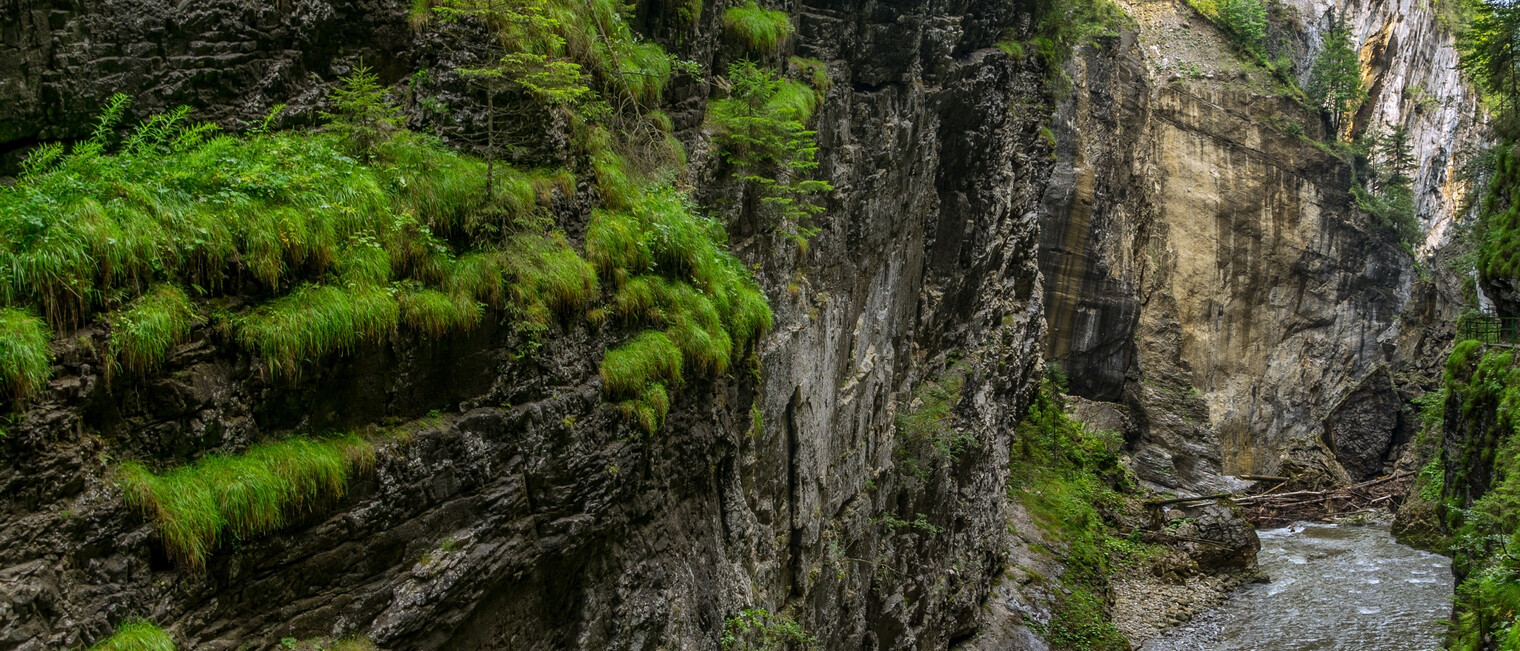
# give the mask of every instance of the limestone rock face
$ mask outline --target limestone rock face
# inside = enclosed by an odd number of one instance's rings
[[[1432,378],[1435,343],[1447,340],[1439,325],[1455,313],[1446,279],[1421,280],[1396,235],[1354,205],[1350,167],[1309,140],[1324,137],[1319,117],[1284,97],[1263,70],[1242,65],[1223,35],[1180,4],[1141,1],[1127,5],[1139,30],[1075,60],[1067,69],[1075,87],[1056,114],[1057,166],[1042,204],[1042,266],[1052,331],[1047,355],[1066,370],[1077,393],[1129,404],[1138,425],[1132,463],[1143,479],[1164,487],[1209,490],[1225,486],[1220,474],[1274,474],[1282,445],[1296,437],[1326,438],[1355,477],[1376,474],[1408,435],[1413,418],[1402,405],[1420,391],[1392,378]],[[1358,133],[1407,125],[1423,162],[1415,190],[1433,243],[1454,209],[1460,188],[1450,180],[1455,150],[1473,137],[1474,99],[1455,71],[1435,64],[1455,56],[1450,38],[1426,11],[1389,1],[1352,4],[1372,82],[1372,100],[1355,122]],[[1308,44],[1317,43],[1318,9],[1306,6],[1297,21]],[[1441,88],[1442,103],[1411,102],[1406,90]],[[1307,71],[1312,48],[1302,49],[1299,67]]]
[[[485,327],[470,335],[429,342],[401,335],[288,383],[268,383],[245,356],[208,329],[176,353],[159,375],[132,384],[105,381],[87,347],[103,334],[85,329],[61,345],[55,382],[0,442],[0,650],[87,646],[128,616],[149,616],[194,649],[269,648],[285,637],[362,635],[396,649],[716,649],[727,619],[747,607],[788,614],[829,648],[940,649],[972,633],[1007,549],[1006,482],[1009,440],[1042,368],[1043,303],[1037,263],[1038,209],[1051,164],[1037,112],[1012,108],[1041,103],[1045,73],[992,47],[1029,10],[1012,1],[835,1],[811,4],[796,15],[798,54],[825,61],[833,85],[816,119],[821,175],[836,186],[806,253],[730,208],[734,185],[700,127],[708,86],[688,80],[671,89],[671,103],[700,201],[728,221],[732,247],[756,271],[776,311],[775,330],[759,345],[759,368],[683,387],[661,432],[643,436],[603,401],[596,363],[626,332],[559,323],[529,356],[507,328]],[[7,24],[0,66],[0,142],[74,136],[110,91],[136,96],[140,113],[179,103],[197,103],[202,117],[237,123],[280,101],[310,106],[337,68],[364,59],[394,81],[434,45],[404,25],[411,1],[252,3],[81,2],[68,5],[17,0],[24,20]],[[414,423],[381,449],[379,465],[335,504],[324,504],[278,534],[222,544],[202,572],[170,563],[151,523],[127,509],[110,473],[119,457],[185,460],[284,432],[350,428],[381,421]],[[894,424],[916,387],[950,371],[965,379],[952,420],[968,449],[949,458],[907,449]],[[718,70],[721,6],[711,7],[680,53]],[[559,215],[567,234],[583,233],[589,205]]]

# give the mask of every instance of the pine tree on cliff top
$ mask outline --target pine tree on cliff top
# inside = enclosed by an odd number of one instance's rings
[[[1341,18],[1336,18],[1326,36],[1320,51],[1313,62],[1306,91],[1310,104],[1324,113],[1329,119],[1332,131],[1337,137],[1342,133],[1349,115],[1358,109],[1368,95],[1362,80],[1362,67],[1347,27]]]

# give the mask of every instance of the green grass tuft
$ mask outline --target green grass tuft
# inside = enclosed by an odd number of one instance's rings
[[[229,534],[236,539],[248,539],[283,527],[292,514],[313,509],[319,502],[345,495],[350,472],[374,466],[374,446],[355,435],[319,440],[301,436],[256,445],[241,455],[213,453],[190,465],[157,475],[137,462],[128,462],[119,467],[119,481],[129,504],[153,518],[169,552],[190,567],[202,567],[219,541]]]
[[[90,651],[176,651],[177,646],[171,636],[153,623],[139,618],[122,622],[110,637],[90,647]]]
[[[351,350],[362,343],[380,341],[397,325],[400,313],[397,300],[389,288],[361,286],[348,288],[320,285],[303,285],[287,295],[274,300],[237,319],[235,323],[236,334],[240,343],[260,356],[265,366],[275,375],[297,375],[304,364],[341,350]]]
[[[649,385],[657,383],[669,386],[681,385],[683,356],[679,348],[666,334],[656,331],[644,331],[629,341],[607,352],[600,369],[605,391],[612,398],[640,398]]]
[[[585,310],[599,293],[597,277],[594,268],[571,248],[562,235],[521,235],[513,238],[503,253],[505,274],[511,281],[509,289],[512,305],[520,315],[533,324],[548,325],[554,313],[567,314]]]
[[[729,38],[756,54],[776,54],[787,37],[793,33],[793,27],[789,16],[785,12],[768,10],[759,7],[754,0],[750,0],[743,5],[730,8],[723,13],[723,25]]]
[[[164,361],[171,349],[187,339],[196,318],[194,307],[183,290],[172,285],[156,285],[128,306],[110,315],[107,319],[110,326],[109,347],[113,358],[126,369],[139,373],[148,371]]]
[[[51,376],[51,355],[49,347],[51,335],[45,323],[30,312],[13,308],[0,308],[0,388],[14,401],[22,401],[32,396],[42,388]]]
[[[392,280],[391,254],[371,238],[357,239],[339,251],[334,262],[334,274],[339,282],[350,285],[386,285]]]
[[[467,295],[452,295],[429,289],[420,289],[399,294],[399,304],[403,323],[433,338],[441,337],[451,332],[460,332],[473,329],[481,322],[484,312],[482,305]]]

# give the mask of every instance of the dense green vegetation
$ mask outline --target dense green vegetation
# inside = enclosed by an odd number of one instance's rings
[[[814,83],[810,85],[778,77],[774,72],[748,61],[740,61],[730,66],[727,79],[731,85],[730,96],[710,102],[709,115],[715,130],[715,138],[723,150],[726,159],[735,169],[735,176],[744,182],[749,196],[758,199],[771,227],[788,234],[800,248],[819,230],[811,224],[811,219],[824,210],[813,198],[834,189],[827,182],[810,178],[817,166],[815,133],[804,126],[822,101],[815,69],[809,73]]]
[[[131,303],[110,315],[109,321],[110,331],[109,344],[112,355],[123,367],[136,372],[148,371],[165,359],[170,349],[186,340],[196,317],[194,306],[183,290],[172,285],[163,284],[153,287]]]
[[[744,609],[736,615],[727,619],[720,642],[720,648],[724,651],[806,651],[816,647],[818,641],[791,618],[780,614],[773,614],[764,608]]]
[[[240,137],[187,121],[185,109],[149,119],[118,143],[116,126],[127,104],[120,96],[107,105],[93,139],[71,149],[43,147],[30,158],[20,183],[0,190],[0,306],[0,334],[10,343],[0,355],[0,379],[14,402],[36,391],[47,380],[49,331],[26,311],[41,313],[52,330],[68,330],[104,311],[112,359],[135,373],[150,370],[203,319],[197,303],[237,296],[241,311],[209,310],[273,377],[292,377],[331,355],[386,341],[400,327],[434,338],[476,327],[493,312],[535,337],[555,321],[584,315],[596,326],[609,314],[625,325],[666,335],[694,374],[720,375],[770,326],[770,310],[750,271],[726,251],[723,226],[703,217],[670,182],[684,156],[668,134],[670,119],[650,106],[681,65],[655,45],[637,39],[618,4],[533,0],[446,0],[419,3],[418,18],[482,22],[495,30],[499,67],[460,70],[467,78],[499,80],[486,93],[520,96],[501,103],[502,118],[531,122],[544,111],[568,111],[572,148],[584,167],[526,171],[499,163],[491,145],[485,161],[449,150],[435,139],[408,131],[375,76],[361,66],[334,95],[328,126],[322,132],[269,132],[266,124]],[[717,111],[734,130],[725,142],[749,138],[735,159],[785,225],[819,209],[796,198],[828,186],[804,177],[815,165],[811,132],[800,126],[820,101],[817,91],[751,65],[743,73],[763,82],[764,102],[740,92],[753,114]],[[554,226],[552,207],[571,198],[578,170],[594,181],[600,195],[582,256]],[[633,391],[609,384],[609,393],[649,430],[657,426],[681,377],[653,377]],[[734,23],[754,26],[754,15],[790,26],[786,15],[745,6]],[[796,238],[808,232],[799,226],[785,229]]]
[[[126,621],[118,625],[113,635],[91,647],[91,651],[176,651],[177,647],[171,636],[157,626],[147,620],[136,619]]]
[[[1064,648],[1087,650],[1129,650],[1129,643],[1108,618],[1106,599],[1109,577],[1121,568],[1135,565],[1157,551],[1152,546],[1118,534],[1117,516],[1129,507],[1125,493],[1134,491],[1132,482],[1119,462],[1120,434],[1089,430],[1066,414],[1060,377],[1054,374],[1043,382],[1024,421],[1019,425],[1011,454],[1010,497],[1024,504],[1032,518],[1065,546],[1061,593],[1054,617],[1040,631],[1046,639]]]
[[[1069,81],[1061,68],[1075,48],[1095,42],[1099,39],[1116,35],[1118,28],[1129,20],[1123,9],[1111,0],[1054,0],[1037,4],[1033,22],[1026,29],[1010,28],[997,47],[1014,58],[1022,58],[1032,49],[1046,67],[1051,80],[1057,84],[1057,90],[1064,89]]]
[[[245,454],[210,454],[194,463],[158,475],[139,462],[127,462],[119,468],[119,480],[129,503],[154,519],[168,551],[191,567],[200,567],[220,541],[246,539],[279,529],[294,515],[345,494],[351,472],[367,470],[374,462],[375,449],[367,440],[351,435],[321,439],[299,436],[252,446]]]
[[[15,401],[24,400],[38,392],[46,383],[50,376],[51,356],[49,346],[51,335],[42,319],[26,310],[11,308],[0,308],[0,393],[7,394]]]
[[[1403,126],[1397,126],[1388,133],[1365,137],[1363,142],[1347,150],[1365,165],[1358,166],[1366,176],[1365,183],[1359,178],[1352,183],[1351,192],[1359,208],[1377,218],[1380,224],[1396,232],[1402,242],[1411,247],[1419,242],[1423,235],[1417,217],[1412,175],[1417,169],[1407,131]]]
[[[1444,484],[1449,491],[1465,487],[1470,473],[1487,469],[1492,472],[1487,490],[1470,503],[1449,492],[1443,495],[1445,520],[1455,569],[1466,578],[1457,586],[1457,614],[1448,640],[1450,648],[1461,651],[1520,650],[1520,561],[1510,551],[1520,544],[1520,428],[1520,372],[1509,349],[1485,347],[1475,341],[1459,342],[1447,362],[1444,392],[1452,398],[1446,409],[1459,409],[1467,431],[1446,433],[1448,437],[1459,436],[1458,445],[1444,446],[1455,458],[1441,458],[1446,469]]]

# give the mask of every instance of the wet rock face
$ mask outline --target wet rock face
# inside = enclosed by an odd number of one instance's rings
[[[1384,368],[1370,375],[1338,404],[1333,407],[1325,423],[1325,440],[1339,462],[1356,482],[1383,475],[1384,462],[1392,448],[1399,424],[1403,404],[1396,392],[1392,390],[1392,379]]]
[[[758,273],[776,312],[775,329],[758,349],[761,371],[685,386],[664,429],[646,437],[603,403],[595,363],[625,333],[562,322],[534,349],[503,327],[434,343],[399,337],[326,366],[296,384],[272,384],[216,332],[200,332],[153,378],[104,380],[85,344],[99,332],[82,332],[64,345],[53,385],[0,445],[0,650],[87,645],[127,616],[148,615],[193,649],[271,646],[283,637],[366,635],[387,649],[716,649],[726,618],[751,606],[789,614],[829,648],[942,648],[976,630],[980,604],[1003,566],[1008,443],[1041,367],[1042,289],[1036,264],[1037,209],[1050,164],[1035,112],[1009,109],[1042,101],[1043,73],[1003,55],[992,44],[1024,11],[1013,2],[836,2],[813,4],[798,16],[797,53],[827,62],[834,85],[817,117],[821,174],[836,186],[807,254],[773,236],[728,201],[736,187],[700,129],[704,86],[683,81],[672,93],[700,200],[729,222],[733,248]],[[127,21],[132,3],[83,4],[51,12],[28,4],[24,58],[45,89],[2,103],[10,140],[75,135],[102,95],[117,89],[139,98],[140,110],[205,101],[204,116],[242,120],[276,101],[303,102],[320,94],[305,76],[366,51],[412,57],[399,23],[410,4],[344,5],[294,1],[282,13],[228,4],[155,5]],[[118,459],[138,456],[175,463],[287,432],[359,427],[378,421],[410,423],[381,445],[379,466],[338,499],[275,535],[223,544],[203,572],[185,571],[168,560],[151,523],[126,508],[109,474]],[[952,421],[968,450],[948,458],[900,441],[893,422],[920,383],[945,375],[953,357],[965,381]],[[227,63],[180,83],[169,53],[112,77],[112,50],[57,63],[79,34],[94,43],[186,42]],[[717,67],[720,7],[711,7],[683,54]],[[585,205],[560,216],[567,233],[584,232]]]
[[[325,97],[326,84],[310,75],[329,78],[361,60],[391,80],[406,72],[404,49],[414,40],[406,19],[410,4],[389,0],[289,0],[285,2],[250,3],[233,0],[181,3],[150,0],[53,2],[42,0],[5,0],[0,11],[7,18],[0,26],[0,149],[9,150],[41,140],[71,139],[87,135],[102,103],[115,92],[125,93],[133,99],[130,121],[183,105],[194,107],[196,117],[238,127],[260,119],[275,103],[288,103],[295,119],[311,120],[310,110]]]

